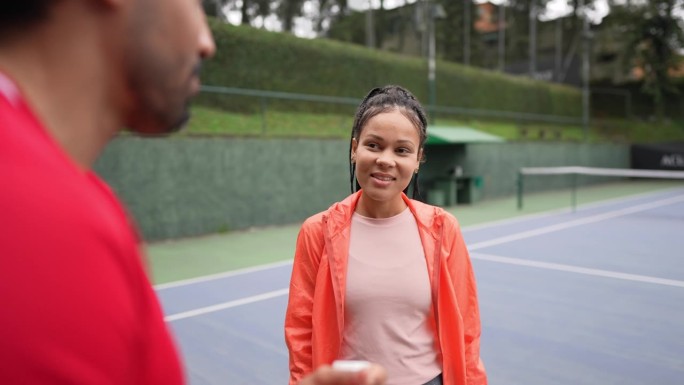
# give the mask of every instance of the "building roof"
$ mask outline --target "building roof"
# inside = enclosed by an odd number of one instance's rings
[[[474,143],[499,143],[504,142],[504,139],[498,136],[468,127],[429,126],[427,130],[428,134],[428,138],[425,144],[436,144],[434,145],[445,144]]]

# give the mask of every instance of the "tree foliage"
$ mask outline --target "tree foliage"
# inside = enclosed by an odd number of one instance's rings
[[[530,14],[534,5],[537,15],[544,9],[549,0],[509,0],[507,11],[508,13],[506,22],[507,26],[507,58],[512,61],[525,60],[529,60],[530,30],[531,26],[530,21]]]
[[[472,64],[479,63],[479,54],[481,50],[481,45],[474,27],[474,23],[477,18],[477,8],[474,3],[467,7],[464,1],[444,0],[437,0],[442,6],[446,14],[445,18],[437,21],[437,40],[442,52],[442,58],[446,60],[463,63],[465,60],[465,45],[469,42],[470,58],[467,60]],[[466,28],[468,28],[469,37],[466,44]],[[465,25],[467,20],[471,21],[468,26]],[[468,18],[466,18],[466,12],[468,12]]]
[[[643,73],[643,91],[652,97],[657,117],[661,119],[664,113],[664,99],[668,93],[677,94],[677,86],[670,72],[680,65],[681,58],[678,52],[684,48],[684,33],[682,29],[681,20],[676,16],[677,11],[681,11],[684,3],[680,0],[651,0],[647,2],[640,2],[632,1],[622,5],[612,2],[611,6],[612,22],[623,26],[625,41],[625,52],[623,59],[626,69],[635,67]]]

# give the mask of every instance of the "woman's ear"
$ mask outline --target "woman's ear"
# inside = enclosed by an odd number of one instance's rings
[[[357,138],[352,138],[351,143],[351,159],[350,159],[353,163],[355,160],[356,152],[358,145],[358,141],[355,139]]]

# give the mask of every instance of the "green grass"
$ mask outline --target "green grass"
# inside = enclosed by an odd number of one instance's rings
[[[602,133],[604,138],[634,142],[648,142],[669,141],[673,140],[684,141],[684,121],[665,121],[661,122],[637,120],[612,120],[607,119],[595,122],[595,130]]]
[[[264,114],[241,114],[197,105],[192,107],[192,118],[187,128],[183,131],[185,135],[217,135],[240,136],[283,137],[348,138],[353,122],[353,116],[330,113],[320,114],[301,112],[286,112],[269,110]],[[442,126],[467,126],[502,137],[510,141],[584,141],[584,127],[577,125],[558,125],[539,123],[519,123],[507,121],[473,119],[439,118],[436,123]],[[644,142],[684,140],[684,122],[668,122],[658,123],[633,120],[594,120],[589,131],[589,142]]]
[[[205,134],[214,135],[247,136],[282,137],[302,137],[345,138],[349,136],[354,118],[335,114],[316,114],[297,112],[288,113],[277,111],[270,111],[263,116],[259,114],[242,114],[223,111],[195,105],[192,109],[192,117],[188,126],[182,133],[189,135]]]

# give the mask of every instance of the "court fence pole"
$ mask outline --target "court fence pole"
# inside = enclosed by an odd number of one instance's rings
[[[576,198],[577,192],[576,194],[577,186],[577,173],[572,173],[571,176],[572,180],[572,184],[571,189],[572,187],[571,194],[571,198],[572,210],[573,214],[576,210]]]
[[[517,206],[518,210],[522,210],[523,206],[523,176],[522,170],[518,171],[517,180]]]
[[[262,122],[261,126],[262,133],[261,131],[262,136],[265,136],[267,132],[267,118],[268,100],[264,97],[260,97],[260,102],[261,120]]]

